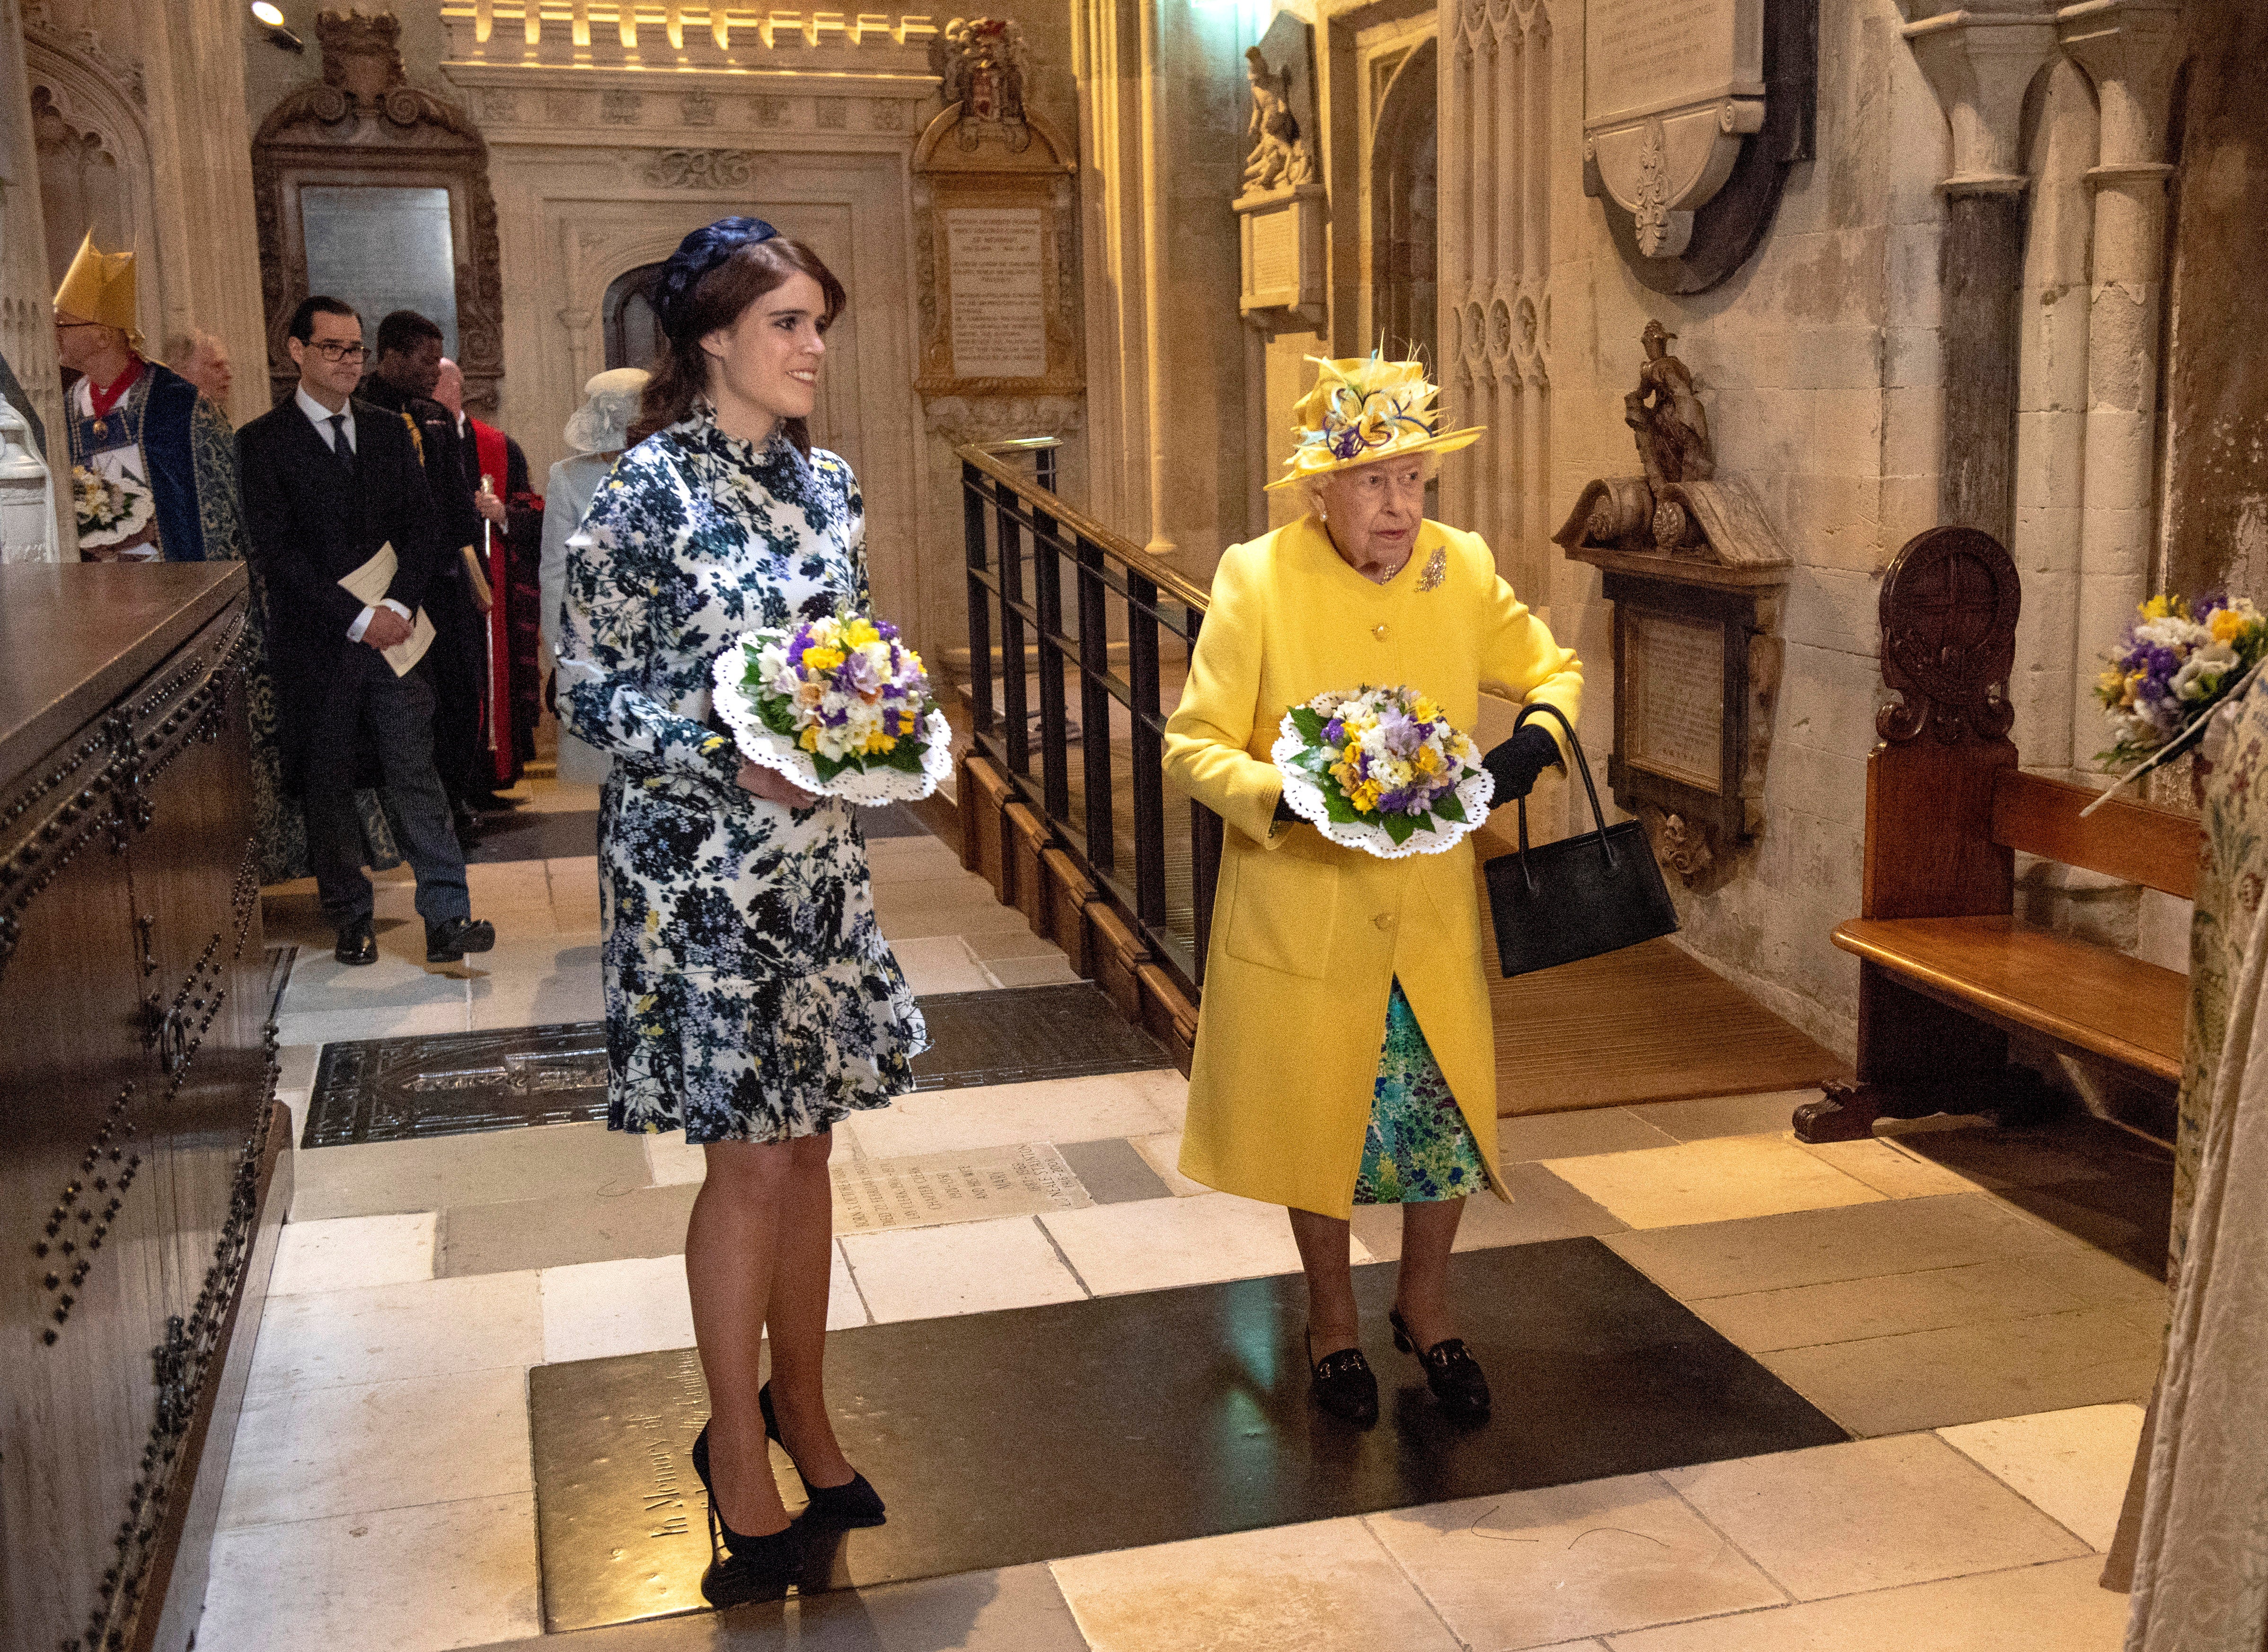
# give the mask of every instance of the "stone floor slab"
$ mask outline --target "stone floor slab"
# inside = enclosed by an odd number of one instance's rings
[[[1521,1648],[1785,1603],[1788,1597],[1653,1475],[1640,1475],[1366,1516],[1368,1524],[1462,1643],[1470,1647]]]
[[[525,1377],[518,1366],[375,1384],[306,1390],[252,1401],[243,1410],[219,1516],[222,1528],[262,1525],[533,1492]]]
[[[1211,1537],[1159,1547],[1057,1561],[1051,1570],[1094,1652],[1372,1652],[1388,1646],[1399,1652],[1457,1652],[1458,1643],[1359,1520],[1336,1521]]]
[[[1609,1643],[1614,1652],[2117,1652],[2124,1641],[2128,1597],[2099,1588],[2100,1559],[2088,1559],[1901,1588],[1616,1636]]]
[[[1633,1229],[1679,1227],[1878,1201],[1885,1195],[1813,1157],[1790,1141],[1772,1136],[1746,1135],[1707,1138],[1668,1148],[1544,1161],[1545,1168]]]
[[[1938,1435],[2098,1551],[2110,1548],[2144,1421],[2141,1406],[2124,1404],[2087,1407],[1954,1427],[1939,1430]]]
[[[1856,1442],[1742,1460],[1663,1471],[1662,1479],[1795,1599],[1814,1599],[2069,1558],[2085,1550],[2074,1538],[1970,1460],[1930,1435]]]
[[[445,1276],[461,1276],[633,1259],[678,1256],[684,1252],[688,1222],[699,1186],[681,1185],[630,1188],[615,1193],[568,1195],[453,1207],[441,1214],[438,1272]]]
[[[2156,1380],[2162,1345],[2154,1323],[2110,1308],[1762,1354],[1761,1361],[1857,1435],[1882,1435],[2047,1411],[2146,1399]]]
[[[1984,1195],[1974,1194],[1872,1203],[1616,1236],[1610,1246],[1680,1299],[1693,1300],[2073,1251],[2070,1242]]]
[[[239,1652],[439,1652],[533,1634],[540,1626],[533,1498],[520,1494],[224,1531],[216,1537],[199,1645]]]
[[[595,1124],[576,1124],[305,1150],[295,1157],[294,1220],[432,1210],[532,1199],[615,1196],[648,1185],[645,1157],[639,1138]]]

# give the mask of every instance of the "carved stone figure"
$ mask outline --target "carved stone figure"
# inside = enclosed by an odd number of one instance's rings
[[[1280,72],[1271,68],[1259,47],[1254,46],[1245,51],[1253,103],[1247,133],[1252,145],[1242,173],[1244,191],[1265,190],[1311,182],[1314,174],[1311,151],[1288,102],[1292,73],[1288,67]]]
[[[1667,341],[1675,337],[1656,320],[1649,320],[1641,336],[1646,359],[1639,371],[1638,387],[1625,397],[1625,420],[1633,430],[1647,479],[1658,498],[1667,484],[1712,479],[1714,462],[1705,410],[1695,392],[1690,373],[1680,359],[1667,351]]]
[[[1005,18],[952,18],[938,40],[936,62],[943,81],[941,91],[945,103],[962,105],[962,125],[957,138],[964,148],[975,149],[980,138],[976,123],[993,123],[1009,127],[1020,150],[1026,142],[1023,84],[1027,64],[1022,31],[1014,21]]]

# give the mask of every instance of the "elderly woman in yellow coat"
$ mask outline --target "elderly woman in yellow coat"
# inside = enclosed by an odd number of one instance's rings
[[[1472,845],[1391,860],[1333,844],[1291,812],[1270,751],[1288,709],[1325,692],[1406,686],[1432,699],[1459,731],[1475,727],[1484,683],[1519,702],[1550,702],[1573,720],[1580,705],[1580,667],[1499,576],[1480,537],[1423,518],[1424,486],[1440,454],[1469,444],[1478,429],[1437,435],[1423,364],[1373,357],[1320,363],[1320,383],[1300,404],[1300,438],[1281,486],[1306,488],[1310,509],[1300,520],[1224,554],[1182,698],[1166,731],[1167,774],[1226,821],[1180,1168],[1207,1186],[1286,1207],[1307,1275],[1312,1392],[1325,1410],[1363,1427],[1376,1421],[1377,1385],[1362,1352],[1350,1267],[1349,1214],[1355,1202],[1401,1202],[1403,1239],[1392,1325],[1396,1348],[1417,1355],[1437,1399],[1454,1413],[1478,1419],[1490,1405],[1486,1377],[1456,1333],[1446,1274],[1464,1196],[1486,1188],[1506,1196],[1496,1154],[1495,1064]],[[1484,757],[1498,804],[1524,794],[1562,754],[1554,737],[1531,723]]]

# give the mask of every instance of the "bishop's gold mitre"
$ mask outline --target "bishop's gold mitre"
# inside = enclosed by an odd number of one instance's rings
[[[54,308],[82,319],[123,330],[136,350],[142,346],[136,319],[135,254],[131,252],[104,253],[96,247],[89,230],[53,298]]]

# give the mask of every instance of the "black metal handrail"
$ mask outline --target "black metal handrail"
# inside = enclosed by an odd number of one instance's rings
[[[1055,438],[1032,439],[960,446],[968,588],[969,683],[976,748],[1064,838],[1086,876],[1129,912],[1140,936],[1194,1000],[1201,984],[1220,847],[1221,819],[1193,798],[1183,811],[1171,807],[1162,767],[1165,672],[1176,644],[1183,667],[1198,635],[1208,596],[1181,572],[1057,497]],[[1126,798],[1120,797],[1116,708],[1123,709]],[[1071,724],[1065,678],[1078,673],[1079,726]],[[1022,476],[1008,461],[1029,454],[1036,475]],[[1036,676],[1037,741],[1029,701]],[[1071,574],[1071,602],[1065,607],[1065,569]]]

